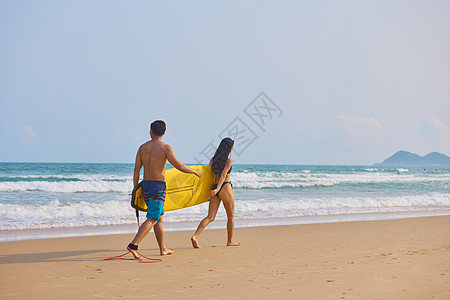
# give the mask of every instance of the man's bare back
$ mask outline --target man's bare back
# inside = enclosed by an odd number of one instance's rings
[[[134,186],[138,185],[140,169],[144,168],[143,180],[152,180],[165,181],[165,170],[167,161],[169,161],[174,167],[183,172],[195,174],[200,177],[202,176],[201,171],[192,169],[181,163],[175,155],[173,148],[169,145],[161,141],[161,137],[159,136],[151,135],[152,139],[140,146],[140,147],[136,156],[135,169],[133,181],[134,181]]]
[[[142,165],[144,169],[143,180],[154,180],[165,181],[165,171],[167,159],[167,154],[169,145],[161,141],[157,140],[152,140],[145,143],[140,147],[138,151]]]

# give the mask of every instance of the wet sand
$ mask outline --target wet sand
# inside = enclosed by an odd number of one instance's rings
[[[439,216],[396,220],[352,222],[243,228],[236,229],[235,240],[242,243],[240,247],[225,247],[226,230],[206,230],[200,237],[201,249],[193,249],[190,242],[191,232],[167,232],[165,237],[167,246],[176,250],[172,256],[161,257],[153,233],[149,234],[140,245],[140,253],[153,258],[161,258],[162,262],[145,264],[127,260],[102,260],[107,257],[123,254],[134,234],[20,241],[0,243],[0,299],[151,299],[155,298],[180,299],[308,299],[450,299],[450,216]]]

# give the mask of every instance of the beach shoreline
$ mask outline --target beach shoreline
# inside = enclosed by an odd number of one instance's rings
[[[235,219],[235,228],[258,227],[288,225],[296,225],[343,222],[373,221],[378,220],[390,220],[410,218],[441,216],[450,215],[450,211],[442,209],[443,210],[430,210],[405,212],[363,213],[343,214],[316,216],[289,217],[283,218],[247,219]],[[108,225],[77,227],[70,227],[35,229],[5,230],[0,230],[0,243],[5,242],[26,240],[74,237],[111,235],[128,234],[136,233],[137,229],[137,223],[132,224]],[[201,220],[196,221],[182,222],[164,222],[164,229],[166,232],[179,231],[191,231],[195,230]],[[217,219],[207,227],[210,229],[220,229],[226,227],[226,219]]]
[[[200,237],[201,249],[193,249],[189,240],[191,232],[177,231],[166,232],[166,244],[177,251],[169,257],[160,257],[156,241],[152,232],[141,244],[139,249],[144,255],[162,259],[161,263],[146,264],[125,260],[105,261],[104,258],[122,254],[134,234],[128,234],[16,241],[0,243],[0,262],[3,273],[0,288],[0,299],[55,299],[63,297],[67,299],[84,299],[105,298],[144,299],[164,297],[169,299],[200,298],[231,299],[248,299],[281,297],[291,299],[449,299],[450,292],[450,216],[427,217],[387,220],[236,228],[235,239],[243,244],[239,247],[225,247],[226,231],[222,229],[207,229]]]

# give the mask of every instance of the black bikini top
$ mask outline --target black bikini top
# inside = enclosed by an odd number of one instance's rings
[[[227,173],[228,174],[230,174],[232,169],[232,166],[231,166]]]

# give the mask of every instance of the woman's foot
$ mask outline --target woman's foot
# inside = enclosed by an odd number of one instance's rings
[[[161,256],[172,255],[170,254],[174,253],[174,250],[166,248],[165,248],[161,250],[160,253]]]
[[[227,246],[240,246],[240,243],[239,242],[235,242],[231,241],[232,242],[227,242]]]
[[[191,239],[192,246],[195,248],[201,248],[198,243],[198,238],[194,236],[192,236]]]

